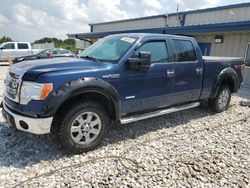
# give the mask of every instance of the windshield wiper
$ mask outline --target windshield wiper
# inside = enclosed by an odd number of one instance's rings
[[[94,61],[99,62],[99,60],[91,56],[86,55],[84,56],[79,57],[82,58],[89,59]]]

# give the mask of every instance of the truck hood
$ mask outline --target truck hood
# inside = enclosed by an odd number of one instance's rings
[[[25,77],[29,80],[33,80],[38,76],[43,73],[54,72],[71,70],[92,71],[98,71],[107,69],[111,68],[112,64],[108,63],[97,62],[89,60],[82,59],[68,58],[56,58],[52,59],[48,59],[36,60],[26,61],[19,63],[13,65],[13,68],[22,69],[25,71]]]

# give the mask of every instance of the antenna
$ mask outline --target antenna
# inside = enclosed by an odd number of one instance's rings
[[[180,18],[179,11],[180,5],[182,2],[180,0],[178,4],[177,2],[177,20],[180,21],[181,21],[181,16]]]
[[[181,3],[180,1],[178,4],[177,2],[177,15],[179,12],[179,7]]]
[[[165,16],[165,26],[168,27],[168,11],[166,11]]]

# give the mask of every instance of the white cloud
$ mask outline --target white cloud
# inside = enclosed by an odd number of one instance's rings
[[[143,4],[150,8],[157,9],[161,9],[162,7],[161,3],[157,0],[142,0],[142,4]]]
[[[66,38],[66,33],[89,32],[89,23],[94,23],[106,21],[120,20],[128,18],[156,15],[157,14],[171,13],[176,12],[176,8],[177,2],[181,2],[180,7],[180,11],[191,10],[229,4],[229,2],[225,0],[147,0],[139,0],[141,1],[129,0],[125,1],[119,0],[49,0],[51,1],[38,0],[32,1],[28,0],[1,0],[0,13],[0,36],[6,35],[18,40],[25,40],[32,41],[46,36],[53,37]],[[235,0],[234,3],[249,2],[249,0]]]
[[[137,3],[133,0],[126,0],[125,3],[126,4],[131,7],[135,5]]]
[[[28,6],[18,3],[19,4],[17,4],[13,6],[13,11],[11,12],[15,12],[14,16],[16,21],[17,21],[18,24],[20,24],[24,26],[31,26],[33,25],[32,22],[29,21],[30,13],[33,12],[32,8]]]
[[[87,11],[91,22],[92,21],[98,22],[102,21],[106,21],[115,20],[125,19],[130,17],[126,10],[124,10],[120,7],[121,3],[121,1],[119,0],[107,0],[103,1],[99,0],[92,0],[88,2],[87,7]]]
[[[5,26],[3,25],[9,22],[9,20],[4,16],[0,14],[0,27],[1,27]]]
[[[179,10],[182,11],[198,9],[213,7],[220,5],[220,4],[222,0],[201,0],[198,2],[197,2],[193,0],[176,0],[176,6],[178,2],[179,4]]]
[[[83,20],[88,19],[88,14],[86,14],[87,9],[84,3],[78,3],[78,0],[53,0],[54,6],[58,8],[58,10],[60,10],[64,18],[71,21],[74,20]]]
[[[143,11],[143,16],[150,16],[159,14],[160,13],[154,10],[149,10],[147,9]]]
[[[56,10],[60,10],[61,15],[56,14],[52,14],[44,9],[40,9],[36,6],[32,7],[31,5],[27,5],[19,3],[12,6],[12,12],[16,12],[14,13],[12,22],[18,27],[19,32],[29,33],[28,37],[35,38],[40,38],[46,36],[51,36],[62,38],[66,38],[66,33],[77,32],[81,32],[88,29],[88,25],[84,24],[78,24],[82,21],[88,20],[88,16],[86,13],[86,8],[84,4],[77,5],[77,0],[70,1],[72,0],[67,0],[65,1],[61,0],[57,0],[50,4],[50,8],[52,7]]]
[[[206,0],[204,5],[202,6],[201,7],[201,8],[205,8],[212,7],[219,5],[221,2],[221,0]]]

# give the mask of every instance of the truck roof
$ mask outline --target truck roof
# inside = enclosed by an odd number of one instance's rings
[[[122,33],[120,34],[114,34],[114,36],[128,36],[142,38],[158,37],[176,38],[185,39],[191,40],[189,39],[193,39],[193,37],[190,37],[178,35],[160,34],[150,33]]]
[[[26,42],[18,41],[9,41],[7,42],[2,43],[0,44],[13,43],[23,43],[30,44],[30,42]]]

